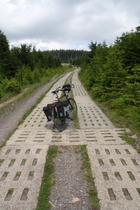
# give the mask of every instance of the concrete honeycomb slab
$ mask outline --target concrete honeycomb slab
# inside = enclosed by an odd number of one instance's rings
[[[46,158],[46,154],[48,149],[48,146],[42,146],[38,145],[31,146],[26,144],[26,146],[21,145],[19,146],[6,146],[1,149],[0,154],[0,209],[35,209],[37,202],[38,193],[40,186],[44,169],[44,163]]]
[[[35,210],[37,203],[37,199],[43,174],[44,166],[48,149],[50,145],[87,145],[87,149],[90,160],[92,172],[100,201],[101,210],[117,210],[121,209],[126,210],[140,210],[140,156],[133,148],[124,141],[122,139],[123,134],[128,131],[124,128],[116,128],[113,124],[105,115],[92,99],[88,95],[78,78],[78,71],[75,71],[72,78],[72,82],[75,86],[73,93],[78,106],[78,114],[80,129],[72,128],[71,127],[68,120],[68,126],[66,130],[62,132],[60,132],[53,128],[53,122],[48,122],[42,110],[48,103],[52,103],[55,99],[51,92],[59,86],[63,85],[71,73],[64,75],[48,92],[43,99],[12,135],[5,145],[0,151],[0,209],[5,210]]]
[[[87,146],[89,156],[92,170],[98,192],[99,197],[102,209],[106,210],[111,209],[125,209],[129,210],[133,209],[137,210],[139,209],[140,199],[140,157],[134,149],[129,145],[100,145],[92,147]]]

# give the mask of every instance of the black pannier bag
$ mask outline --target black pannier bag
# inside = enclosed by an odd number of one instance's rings
[[[63,88],[68,91],[72,90],[71,89],[71,85],[70,84],[67,84],[63,85]]]
[[[63,102],[60,101],[56,103],[56,105],[59,119],[60,118],[62,118],[67,116],[66,107],[69,103],[68,101],[61,101]]]
[[[52,114],[52,107],[53,109],[52,104],[48,104],[46,107],[43,107],[43,110],[49,122],[50,121],[53,119]]]

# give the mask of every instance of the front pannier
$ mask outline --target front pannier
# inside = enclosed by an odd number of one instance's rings
[[[60,102],[60,101],[56,103],[56,105],[59,119],[60,118],[62,118],[67,116],[67,108],[66,108],[68,105],[69,104],[68,101],[64,101]]]
[[[70,84],[66,84],[64,85],[63,86],[64,90],[69,92],[71,89],[71,85]]]
[[[52,108],[53,110],[52,104],[49,104],[45,107],[43,107],[43,110],[49,122],[50,121],[53,119],[52,112]]]

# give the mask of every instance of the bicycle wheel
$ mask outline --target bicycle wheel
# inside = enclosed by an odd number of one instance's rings
[[[74,99],[72,98],[67,99],[69,100],[69,106],[68,104],[69,107],[67,112],[68,114],[68,118],[72,120],[76,119],[77,115],[77,105]]]
[[[54,110],[55,114],[55,116],[53,120],[54,124],[55,129],[56,127],[61,133],[66,127],[65,118],[59,118],[57,113],[56,110]]]

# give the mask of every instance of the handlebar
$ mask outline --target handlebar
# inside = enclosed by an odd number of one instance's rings
[[[68,91],[68,92],[72,89],[70,88],[74,88],[74,84],[66,84],[62,86],[62,89],[59,85],[58,89],[57,87],[56,90],[52,91],[53,94],[56,94],[60,91],[64,91],[62,92]]]

